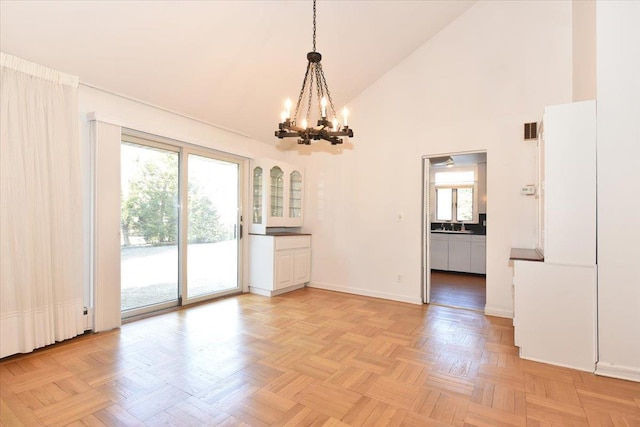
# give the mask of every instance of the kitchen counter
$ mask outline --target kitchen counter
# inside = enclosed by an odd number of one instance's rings
[[[471,230],[460,231],[458,230],[454,231],[448,230],[433,229],[429,231],[432,233],[445,234],[461,234],[466,235],[464,234],[479,235],[485,235],[485,233],[475,231]]]

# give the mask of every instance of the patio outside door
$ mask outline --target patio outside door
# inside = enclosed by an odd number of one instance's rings
[[[187,157],[188,161],[188,191],[187,227],[188,233],[186,257],[187,261],[185,295],[188,302],[204,299],[208,296],[239,290],[238,271],[239,236],[239,163],[198,154],[189,153]]]
[[[188,147],[174,146],[123,134],[121,149],[121,310],[124,318],[173,306],[199,301],[240,290],[239,270],[240,208],[240,162],[231,158],[223,158],[205,150],[195,151]]]

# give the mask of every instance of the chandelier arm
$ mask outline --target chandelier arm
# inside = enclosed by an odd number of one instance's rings
[[[307,67],[303,81],[302,86],[296,106],[295,113],[293,118],[295,123],[296,121],[297,123],[297,118],[304,94],[304,93],[311,67],[311,62],[308,62]]]

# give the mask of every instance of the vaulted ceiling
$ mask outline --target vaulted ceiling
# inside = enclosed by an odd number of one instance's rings
[[[274,135],[284,99],[297,98],[306,66],[306,53],[312,49],[312,2],[307,0],[244,1],[17,1],[1,0],[0,5],[0,50],[78,76],[81,82],[197,119],[270,143],[275,143]],[[414,1],[319,0],[317,6],[317,49],[323,56],[322,63],[337,110],[346,104],[414,50],[423,44],[474,4],[473,0],[449,1]]]

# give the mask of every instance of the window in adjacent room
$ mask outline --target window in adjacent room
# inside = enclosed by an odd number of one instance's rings
[[[478,221],[477,173],[477,168],[475,167],[466,167],[443,171],[437,171],[434,173],[435,199],[435,222],[462,222],[473,223]]]

